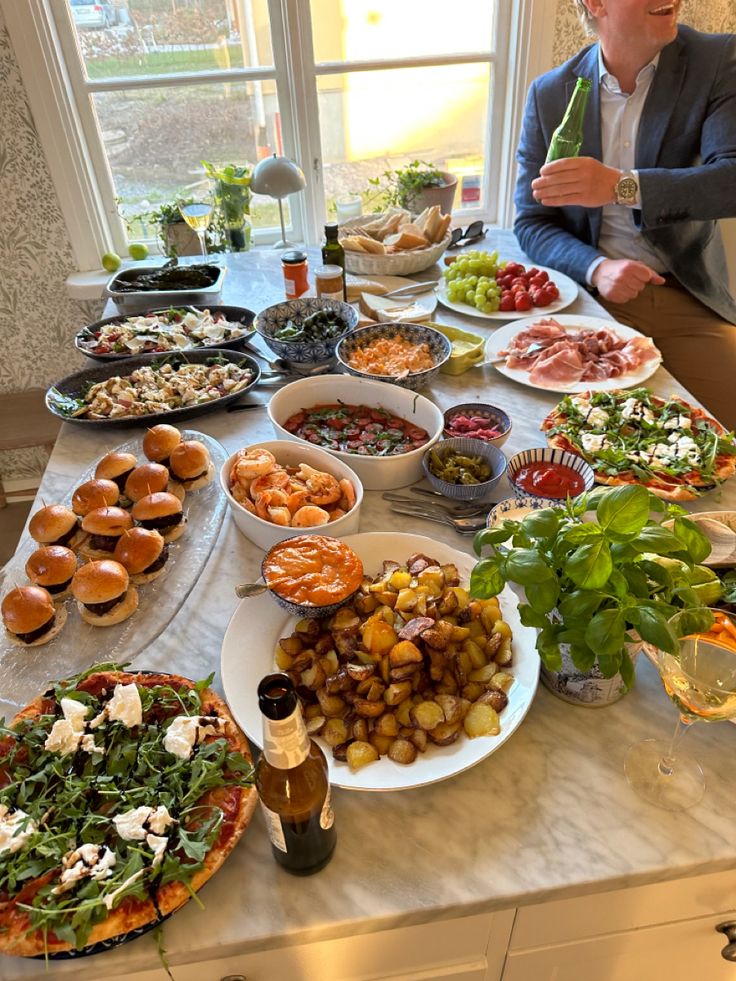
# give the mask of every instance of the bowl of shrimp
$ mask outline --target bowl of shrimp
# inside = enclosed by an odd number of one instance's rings
[[[357,474],[345,463],[320,448],[288,440],[273,440],[244,447],[232,455],[223,465],[220,472],[220,483],[228,500],[235,523],[241,533],[257,546],[266,549],[281,541],[298,535],[318,533],[339,537],[358,533],[363,492],[363,486]]]

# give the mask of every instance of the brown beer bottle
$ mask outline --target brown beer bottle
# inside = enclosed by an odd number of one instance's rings
[[[336,842],[333,812],[331,808],[327,761],[321,749],[308,735],[297,696],[290,678],[286,674],[276,673],[264,677],[257,688],[263,726],[263,751],[256,767],[255,780],[276,861],[289,872],[298,875],[309,875],[322,869],[332,857]]]

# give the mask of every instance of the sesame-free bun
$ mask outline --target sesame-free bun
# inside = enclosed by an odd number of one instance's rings
[[[104,456],[99,462],[95,470],[95,477],[114,481],[123,492],[127,477],[137,464],[137,459],[132,453],[113,451]]]
[[[38,586],[26,586],[13,588],[4,598],[2,604],[2,619],[9,637],[13,643],[23,647],[40,646],[48,642],[60,632],[66,620],[66,610],[62,607],[57,610],[47,590]],[[21,635],[31,634],[49,624],[48,629],[32,640],[24,640]]]
[[[158,531],[141,527],[135,527],[123,534],[117,543],[114,554],[114,559],[122,564],[128,572],[132,582],[139,584],[149,582],[161,575],[165,568],[166,557],[164,550],[166,546],[163,537]],[[157,566],[153,571],[147,572],[151,566]]]
[[[72,582],[72,592],[76,599],[80,614],[85,621],[96,626],[108,626],[121,622],[133,613],[138,605],[138,593],[134,586],[130,585],[128,572],[119,562],[111,560],[101,560],[87,563],[77,571]],[[88,604],[112,604],[109,609],[98,613],[88,608]]]
[[[144,454],[150,461],[160,463],[168,460],[172,452],[181,442],[181,434],[175,427],[167,424],[158,424],[149,429],[143,439],[142,443]]]
[[[25,570],[28,577],[34,584],[48,590],[55,602],[66,597],[70,591],[71,580],[77,569],[77,560],[73,551],[63,546],[50,545],[39,548],[30,555],[25,566]]]
[[[169,469],[158,463],[148,462],[136,467],[127,478],[125,486],[125,495],[134,502],[149,494],[166,490],[169,482]]]
[[[81,547],[80,552],[88,558],[110,558],[116,543],[111,539],[117,539],[127,530],[133,527],[133,520],[130,513],[119,507],[104,507],[90,511],[82,520],[82,528],[91,538]],[[97,543],[94,536],[101,536],[109,540],[105,543]]]
[[[192,491],[204,486],[213,479],[214,471],[209,452],[205,445],[198,440],[182,441],[171,454],[169,462],[169,467],[173,476],[180,480],[187,491]]]
[[[159,492],[142,497],[133,507],[131,513],[136,522],[146,528],[152,528],[159,531],[166,542],[174,541],[183,534],[186,526],[186,520],[183,514],[182,503],[175,495],[165,492]]]
[[[35,512],[29,523],[29,533],[33,539],[43,545],[52,544],[59,544],[74,548],[78,546],[84,537],[79,527],[77,517],[72,510],[62,505],[54,504],[43,507]]]
[[[117,505],[120,495],[120,489],[114,481],[107,479],[95,478],[85,482],[75,489],[72,498],[72,510],[78,515],[83,517],[91,511],[97,508]]]

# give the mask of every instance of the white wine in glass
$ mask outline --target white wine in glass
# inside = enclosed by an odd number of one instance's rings
[[[210,222],[212,211],[212,204],[204,201],[189,203],[179,203],[179,209],[183,219],[197,235],[199,240],[202,255],[203,259],[207,257],[207,252],[205,235]]]

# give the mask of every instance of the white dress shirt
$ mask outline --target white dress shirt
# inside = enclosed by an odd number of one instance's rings
[[[599,46],[598,57],[600,84],[600,114],[603,163],[620,170],[632,172],[638,183],[638,174],[634,168],[636,143],[642,110],[658,65],[659,54],[637,74],[634,91],[629,94],[622,92],[618,80],[606,69]],[[636,199],[627,205],[609,204],[602,207],[602,219],[598,247],[603,254],[591,262],[586,272],[586,280],[590,285],[593,272],[605,258],[639,260],[659,272],[666,271],[657,255],[644,239],[634,222],[632,209],[642,207],[638,192]]]

